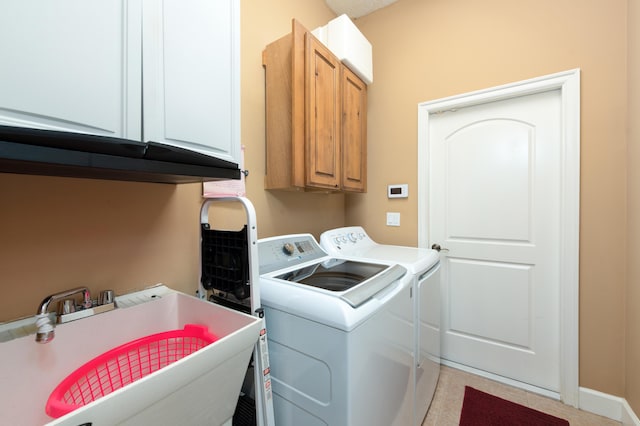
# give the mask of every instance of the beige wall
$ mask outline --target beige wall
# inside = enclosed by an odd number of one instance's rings
[[[357,24],[374,47],[374,82],[369,89],[369,194],[346,197],[347,224],[361,224],[381,242],[417,245],[417,103],[575,68],[581,68],[581,150],[580,369],[580,385],[616,395],[623,395],[625,390],[624,319],[626,212],[626,134],[625,129],[626,85],[626,1],[598,2],[539,0],[486,0],[479,2],[460,0],[402,0],[359,20]],[[388,183],[409,183],[409,200],[388,200],[384,192]],[[401,211],[401,228],[384,226],[384,211]]]
[[[381,242],[411,245],[417,244],[417,103],[429,100],[574,68],[582,69],[582,146],[580,328],[580,385],[616,395],[625,394],[625,342],[626,136],[625,132],[626,90],[626,3],[541,0],[486,0],[480,3],[463,0],[403,0],[356,22],[374,45],[374,82],[369,91],[369,193],[349,196],[264,191],[264,74],[260,56],[264,45],[288,32],[292,16],[311,29],[335,17],[322,0],[242,0],[242,141],[246,145],[247,191],[257,210],[259,237],[296,232],[312,232],[317,236],[322,230],[346,224],[362,224]],[[83,284],[95,291],[111,287],[120,292],[160,282],[191,293],[198,279],[198,214],[201,202],[199,185],[161,185],[0,174],[0,239],[0,291],[0,322],[33,313],[41,299],[49,293]],[[628,295],[626,392],[636,411],[640,413],[640,381],[636,364],[640,353],[640,322],[633,308],[640,303],[640,266],[631,265],[640,250],[632,241],[640,241],[640,224],[633,220],[640,207],[640,187],[629,183],[630,280]],[[410,183],[410,195],[408,200],[387,200],[385,193],[388,183]],[[640,163],[637,126],[631,129],[630,179]],[[384,211],[402,212],[402,227],[392,229],[384,225]],[[638,113],[638,84],[632,84],[632,112]],[[636,53],[640,45],[637,30],[630,43]],[[637,4],[632,7],[636,23],[639,17]]]
[[[640,264],[638,260],[640,256],[640,123],[638,119],[640,115],[640,81],[638,77],[640,73],[640,29],[637,24],[640,20],[640,3],[636,0],[628,0],[628,25],[629,35],[628,58],[629,107],[628,114],[629,137],[628,142],[628,232],[626,314],[626,382],[625,397],[634,410],[635,414],[640,414],[640,366],[638,362],[640,354]]]
[[[242,140],[246,147],[246,167],[251,171],[247,181],[249,197],[256,207],[258,218],[258,228],[260,237],[291,233],[310,232],[318,237],[321,232],[344,224],[344,195],[336,195],[304,193],[295,193],[284,191],[265,191],[263,187],[265,170],[264,77],[264,69],[262,65],[262,52],[266,45],[291,31],[291,19],[295,17],[309,30],[325,24],[336,16],[322,0],[304,1],[294,0],[241,0],[242,29],[242,104]]]
[[[198,185],[168,185],[0,174],[0,198],[2,202],[0,213],[0,289],[2,293],[0,304],[0,322],[35,313],[39,302],[48,294],[78,286],[87,286],[97,295],[100,290],[112,288],[118,293],[164,282],[177,289],[193,293],[198,280],[198,213],[200,202],[200,190]]]
[[[96,294],[101,290],[111,288],[118,293],[139,289],[161,282],[179,290],[191,293],[195,291],[199,274],[198,265],[199,211],[201,204],[201,184],[168,185],[0,174],[0,292],[0,322],[34,314],[39,303],[48,294],[82,285],[88,286]],[[246,168],[251,171],[247,181],[248,195],[255,205],[260,237],[297,232],[313,232],[317,237],[322,230],[344,225],[344,195],[267,192],[263,190],[264,158],[264,74],[260,55],[266,44],[290,31],[291,18],[295,17],[311,29],[335,17],[322,0],[242,0],[241,5],[241,69],[242,141],[246,148]]]

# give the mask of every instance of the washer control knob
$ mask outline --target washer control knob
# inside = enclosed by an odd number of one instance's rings
[[[295,249],[294,245],[291,243],[285,243],[282,248],[282,250],[287,256],[291,256],[294,253]]]
[[[357,239],[357,237],[355,233],[352,232],[348,234],[348,237],[351,242],[355,243]]]

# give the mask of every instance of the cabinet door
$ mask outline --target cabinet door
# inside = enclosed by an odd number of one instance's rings
[[[342,66],[341,88],[342,96],[342,189],[346,191],[366,192],[367,157],[366,144],[366,130],[367,88],[364,82],[346,67]]]
[[[144,140],[167,143],[197,151],[239,164],[240,156],[239,61],[239,2],[235,0],[144,0],[143,53]]]
[[[38,1],[34,0],[4,0],[0,17],[0,53],[2,57],[0,69],[0,124],[6,125],[122,137],[139,140],[141,135],[141,80],[140,76],[141,50],[140,42],[141,22],[141,0],[115,0],[92,2],[77,0]]]
[[[309,33],[307,33],[306,89],[308,92],[306,98],[306,136],[305,147],[307,170],[307,187],[314,187],[335,189],[339,188],[341,162],[340,129],[340,62],[325,46]]]

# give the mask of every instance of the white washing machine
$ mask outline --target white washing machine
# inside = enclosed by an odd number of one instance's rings
[[[271,372],[275,421],[278,426],[375,426],[410,425],[413,417],[413,325],[406,313],[412,306],[412,283],[406,268],[389,261],[355,261],[327,255],[311,234],[296,234],[258,240],[261,296],[269,338],[268,345]]]
[[[414,301],[413,311],[415,328],[414,333],[414,390],[414,400],[413,404],[415,412],[413,422],[406,424],[421,425],[427,412],[433,397],[440,373],[440,300],[439,255],[437,251],[429,249],[379,244],[372,240],[361,226],[336,228],[325,232],[320,237],[321,246],[328,254],[359,261],[386,261],[399,264],[407,268],[411,276]]]

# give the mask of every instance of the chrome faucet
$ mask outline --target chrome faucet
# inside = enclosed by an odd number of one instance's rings
[[[49,343],[55,336],[54,328],[50,320],[48,311],[50,303],[52,302],[70,297],[76,294],[83,293],[83,301],[82,306],[87,309],[92,307],[92,300],[88,288],[83,287],[76,288],[47,296],[41,303],[36,314],[36,319],[37,331],[35,339],[37,343]]]

